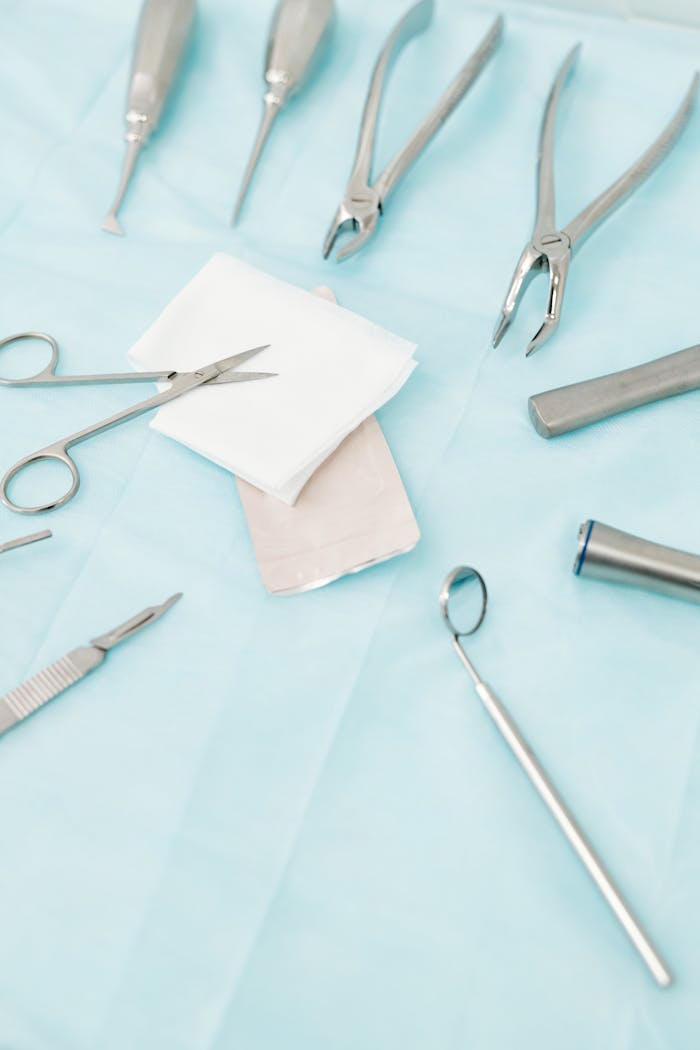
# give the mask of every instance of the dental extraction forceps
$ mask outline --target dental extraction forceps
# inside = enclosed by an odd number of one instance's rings
[[[9,509],[22,514],[34,514],[53,510],[69,502],[76,494],[80,485],[80,474],[68,451],[72,446],[172,401],[201,386],[254,381],[272,377],[274,373],[237,372],[238,367],[268,347],[262,346],[226,358],[189,373],[179,373],[175,371],[143,372],[59,377],[55,373],[59,355],[58,345],[53,337],[44,333],[26,332],[0,340],[0,350],[15,342],[26,340],[39,340],[47,343],[51,349],[51,357],[47,366],[37,374],[23,379],[0,379],[0,386],[37,386],[50,387],[54,385],[124,384],[144,382],[170,382],[169,389],[70,436],[45,447],[23,458],[8,471],[0,483],[0,498]],[[13,502],[9,495],[9,487],[14,478],[28,466],[44,460],[54,460],[66,465],[73,479],[69,490],[60,498],[40,506],[24,507]]]
[[[672,976],[610,875],[513,720],[498,697],[482,679],[463,648],[462,639],[474,635],[485,620],[488,601],[486,585],[480,574],[473,568],[461,566],[452,571],[444,581],[439,598],[443,618],[450,633],[454,649],[470,677],[480,701],[509,748],[616,917],[657,983],[664,988],[672,983]],[[450,611],[450,601],[456,598],[456,592],[468,584],[476,585],[478,592],[477,612],[469,612],[470,621],[465,630],[456,625]]]
[[[556,76],[546,103],[540,135],[538,165],[537,208],[534,231],[519,260],[493,336],[493,347],[498,346],[512,321],[523,294],[532,277],[547,268],[549,272],[549,297],[543,324],[528,346],[526,356],[539,348],[555,333],[559,324],[566,281],[573,251],[582,240],[644,182],[675,145],[693,109],[699,76],[695,75],[679,109],[661,134],[634,164],[563,229],[557,229],[555,217],[554,136],[557,110],[562,90],[577,61],[581,48],[579,43],[569,53]]]
[[[375,231],[378,220],[390,193],[460,102],[493,55],[500,42],[503,31],[503,18],[499,16],[472,56],[416,132],[371,186],[370,178],[377,123],[385,79],[397,54],[412,37],[424,31],[431,21],[434,8],[433,0],[422,0],[410,9],[394,28],[379,56],[373,72],[363,114],[354,166],[343,200],[339,206],[326,238],[323,250],[324,258],[328,258],[341,231],[352,226],[357,234],[337,255],[337,260],[342,261],[357,252]]]

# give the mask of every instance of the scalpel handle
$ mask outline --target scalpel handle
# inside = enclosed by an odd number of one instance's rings
[[[700,344],[630,369],[534,395],[529,400],[529,414],[534,427],[542,437],[549,438],[562,435],[615,415],[641,406],[686,393],[700,388]]]
[[[64,657],[47,667],[15,689],[0,698],[0,735],[28,717],[80,680],[102,663],[106,654],[95,646],[89,646],[74,650]]]

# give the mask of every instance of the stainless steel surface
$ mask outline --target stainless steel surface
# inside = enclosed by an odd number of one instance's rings
[[[538,433],[545,438],[556,437],[641,406],[700,389],[700,344],[632,368],[534,395],[529,400],[530,418]]]
[[[470,676],[483,706],[518,762],[611,909],[656,981],[664,987],[673,983],[671,974],[579,825],[552,783],[522,734],[502,703],[489,686],[485,683],[462,647],[461,638],[476,633],[486,614],[487,592],[482,577],[473,569],[463,566],[450,573],[444,582],[440,595],[440,606],[456,652]],[[482,593],[482,610],[476,624],[468,631],[461,630],[453,623],[450,612],[450,603],[457,587],[475,580],[480,585]]]
[[[279,0],[271,24],[267,47],[265,77],[267,88],[263,101],[264,105],[262,119],[249,161],[244,175],[232,218],[233,225],[237,222],[251,181],[275,118],[288,99],[305,81],[328,43],[335,16],[333,0]]]
[[[578,576],[639,587],[665,595],[700,603],[700,556],[692,554],[645,540],[595,521],[589,520],[579,528],[577,555],[573,571]]]
[[[379,56],[373,72],[363,114],[355,159],[349,183],[326,237],[323,252],[325,259],[329,256],[341,232],[352,227],[357,235],[336,255],[339,261],[347,258],[359,250],[375,231],[379,217],[390,193],[457,106],[497,49],[503,33],[503,19],[499,16],[474,53],[413,136],[391,161],[372,185],[370,179],[378,118],[386,78],[396,57],[409,40],[430,25],[434,7],[433,0],[422,0],[407,12],[394,28]]]
[[[58,359],[58,346],[53,338],[42,333],[23,333],[0,342],[0,349],[12,342],[30,338],[44,340],[51,346],[51,359],[47,367],[36,375],[22,379],[2,380],[3,385],[16,386],[34,386],[108,384],[161,380],[171,383],[168,390],[22,458],[5,475],[0,484],[0,498],[9,509],[22,514],[33,514],[53,510],[69,502],[76,494],[81,483],[77,467],[68,452],[71,447],[180,397],[202,385],[254,381],[272,377],[272,373],[236,372],[240,366],[268,347],[262,346],[228,357],[190,373],[165,372],[88,375],[72,377],[59,377],[54,374]],[[54,460],[68,468],[71,476],[71,485],[62,497],[39,506],[28,507],[17,504],[9,497],[9,487],[14,478],[29,466],[44,460]]]
[[[554,165],[554,134],[558,105],[563,88],[578,59],[581,45],[576,45],[566,57],[554,81],[546,103],[539,141],[536,220],[531,240],[526,245],[518,263],[494,332],[493,345],[498,346],[514,317],[521,298],[532,277],[547,269],[549,276],[549,295],[543,324],[528,346],[527,355],[540,348],[555,333],[560,321],[563,297],[573,251],[594,228],[617,208],[653,171],[667,155],[680,136],[694,105],[698,82],[696,74],[678,110],[661,134],[637,161],[623,175],[562,229],[557,228],[555,216]]]
[[[183,596],[182,592],[178,592],[165,601],[162,605],[148,607],[116,628],[92,640],[90,645],[106,652],[120,644],[164,616]]]
[[[76,649],[38,673],[0,699],[0,735],[32,714],[101,665],[110,649],[160,618],[181,598],[182,594],[175,594],[161,606],[148,608],[114,631],[95,640],[88,646]]]
[[[139,20],[134,47],[127,100],[126,125],[126,151],[122,173],[115,199],[102,227],[105,231],[119,235],[123,234],[117,215],[131,180],[140,151],[156,128],[193,25],[195,6],[194,0],[145,0]]]
[[[53,533],[49,530],[43,530],[34,534],[0,544],[0,554],[45,540],[51,537]]]

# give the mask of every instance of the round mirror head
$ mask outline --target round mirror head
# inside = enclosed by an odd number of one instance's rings
[[[483,622],[487,611],[488,597],[485,581],[475,569],[467,566],[461,566],[454,569],[444,581],[440,594],[440,606],[443,617],[452,635],[457,638],[472,635],[477,631]]]

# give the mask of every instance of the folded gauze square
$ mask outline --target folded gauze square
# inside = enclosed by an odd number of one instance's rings
[[[269,342],[270,348],[242,366],[242,370],[276,372],[276,377],[255,382],[203,387],[161,408],[151,424],[156,430],[179,441],[262,490],[292,505],[310,476],[355,428],[400,390],[414,368],[415,345],[334,304],[259,271],[225,254],[216,254],[180,293],[128,354],[135,367],[144,370],[170,368],[187,372],[238,352]]]

